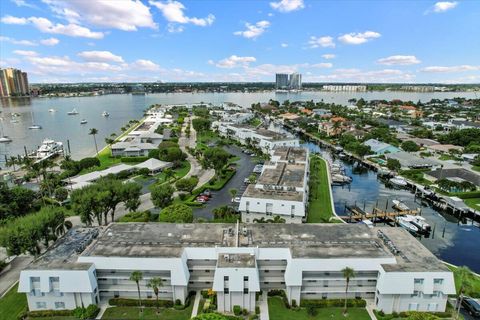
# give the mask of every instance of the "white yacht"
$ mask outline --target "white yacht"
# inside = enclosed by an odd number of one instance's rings
[[[418,228],[421,232],[428,233],[431,231],[431,226],[427,223],[425,218],[421,216],[418,216],[406,215],[406,218],[408,218],[412,224]]]
[[[72,109],[71,111],[67,112],[67,115],[78,115],[79,113],[76,109],[76,108]]]
[[[396,187],[398,187],[403,188],[407,186],[407,181],[405,179],[399,178],[393,178],[389,180],[390,183]]]
[[[417,233],[419,230],[412,222],[410,218],[406,217],[397,217],[396,221],[399,226],[403,228],[412,233]]]
[[[105,110],[102,114],[103,117],[109,117],[110,114],[106,111]]]
[[[49,138],[43,140],[42,145],[39,147],[34,155],[35,158],[42,160],[44,159],[63,152],[63,143],[61,142],[57,142],[51,139],[47,139]]]
[[[8,143],[12,141],[12,139],[7,136],[3,136],[1,137],[0,138],[0,143]]]
[[[87,120],[86,119],[82,119],[80,123],[81,124],[86,124],[87,122]]]
[[[32,124],[32,125],[28,127],[28,129],[33,130],[38,130],[42,129],[42,126],[37,124]]]
[[[402,211],[407,211],[411,209],[406,205],[406,204],[399,200],[392,200],[393,205],[392,207],[397,210]]]
[[[50,113],[55,113],[56,111],[56,110],[52,108],[48,110]]]

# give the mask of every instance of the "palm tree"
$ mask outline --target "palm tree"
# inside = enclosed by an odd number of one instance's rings
[[[158,312],[159,307],[158,296],[159,292],[159,288],[163,286],[163,282],[164,280],[160,277],[152,277],[147,284],[147,287],[152,288],[156,297],[156,301],[157,311]]]
[[[232,202],[233,201],[238,191],[236,188],[233,188],[229,189],[229,192],[232,198]]]
[[[139,282],[143,279],[143,273],[140,271],[133,271],[130,276],[130,280],[135,282],[137,286],[139,303],[140,310],[141,312],[141,305],[142,307],[141,298]]]
[[[16,171],[16,169],[15,165],[20,163],[19,162],[18,160],[15,156],[11,156],[8,160],[7,158],[6,165],[9,167],[13,167],[13,171]]]
[[[472,277],[472,272],[467,266],[463,266],[458,268],[454,271],[454,273],[458,278],[460,280],[460,284],[459,295],[458,294],[456,309],[457,307],[456,319],[459,319],[459,315],[461,307],[462,302],[464,297],[463,294],[470,286],[470,280],[472,280],[473,276]]]
[[[347,302],[348,290],[350,279],[355,277],[355,270],[349,267],[345,267],[345,268],[341,270],[346,281],[345,296],[344,312],[343,313],[345,316],[347,313]]]
[[[94,139],[95,147],[96,151],[96,155],[98,155],[98,148],[96,140],[96,134],[98,134],[98,130],[95,128],[91,128],[89,132],[89,135],[92,135]]]

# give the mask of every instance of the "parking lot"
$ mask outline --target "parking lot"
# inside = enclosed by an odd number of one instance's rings
[[[251,156],[242,152],[242,149],[236,146],[228,146],[224,149],[236,156],[241,157],[237,162],[237,170],[235,174],[220,191],[212,191],[212,197],[203,207],[194,209],[194,217],[198,218],[213,219],[212,209],[228,204],[237,207],[239,203],[231,203],[231,196],[229,192],[230,189],[234,188],[238,190],[237,197],[240,197],[244,191],[246,186],[243,181],[250,176],[255,166],[255,164]]]

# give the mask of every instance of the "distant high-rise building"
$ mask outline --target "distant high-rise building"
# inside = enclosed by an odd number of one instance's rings
[[[300,90],[302,87],[302,75],[298,73],[294,73],[290,75],[289,82],[289,89],[294,90]]]
[[[12,68],[0,69],[0,97],[19,96],[29,95],[29,89],[28,78],[27,73],[17,69]]]
[[[277,72],[276,77],[276,89],[284,89],[282,90],[288,89],[289,85],[289,75],[287,74],[278,74]]]

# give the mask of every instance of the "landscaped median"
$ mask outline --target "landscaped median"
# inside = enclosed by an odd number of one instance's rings
[[[325,160],[318,156],[314,155],[310,157],[309,195],[309,201],[307,221],[309,223],[339,222],[339,220],[334,218],[334,215],[332,206],[331,189],[328,176],[327,164]]]

